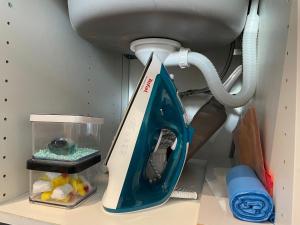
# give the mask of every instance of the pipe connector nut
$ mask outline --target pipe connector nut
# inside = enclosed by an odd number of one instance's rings
[[[179,62],[178,64],[181,69],[187,68],[191,66],[190,65],[188,62],[188,55],[191,50],[188,48],[180,48],[179,52],[177,53],[179,58]]]

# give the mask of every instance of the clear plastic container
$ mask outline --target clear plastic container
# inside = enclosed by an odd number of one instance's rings
[[[96,179],[99,168],[97,168],[101,159],[100,150],[100,134],[101,126],[104,122],[103,118],[98,118],[79,116],[55,115],[31,115],[30,120],[32,123],[32,137],[33,151],[32,158],[27,161],[27,167],[30,171],[30,194],[29,198],[31,202],[43,203],[70,208],[74,207],[91,195],[96,191],[97,184]]]
[[[94,165],[84,170],[77,173],[68,173],[50,172],[35,170],[30,170],[30,193],[29,200],[34,203],[40,203],[55,206],[68,208],[72,208],[76,206],[83,201],[96,192],[97,186],[96,174],[99,172],[99,169],[95,163]],[[29,168],[33,165],[32,160],[28,160],[27,164],[27,168]],[[78,162],[77,165],[73,165],[69,167],[70,171],[77,167],[78,170]],[[44,167],[39,167],[42,169]]]
[[[92,154],[100,150],[100,136],[101,126],[104,122],[104,118],[99,118],[80,116],[58,115],[31,115],[30,120],[32,123],[32,128],[33,158],[52,160],[69,161],[75,161]]]

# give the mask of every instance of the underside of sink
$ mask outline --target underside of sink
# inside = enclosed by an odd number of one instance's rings
[[[69,0],[68,3],[70,20],[73,27],[81,36],[99,46],[129,54],[129,47],[131,42],[137,39],[153,37],[158,38],[169,38],[180,42],[183,46],[191,48],[195,50],[202,50],[224,45],[228,44],[237,38],[242,31],[245,23],[249,2],[249,0],[166,0],[140,0],[136,1],[130,0]]]

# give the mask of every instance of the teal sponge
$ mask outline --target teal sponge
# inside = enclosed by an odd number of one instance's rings
[[[41,159],[53,160],[66,161],[76,161],[82,158],[90,155],[96,152],[98,152],[99,151],[94,149],[88,148],[75,148],[75,152],[74,150],[73,153],[68,155],[61,155],[53,153],[50,149],[46,148],[47,149],[42,149],[35,153],[33,154],[34,158]]]

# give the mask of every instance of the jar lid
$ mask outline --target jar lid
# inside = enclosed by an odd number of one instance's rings
[[[100,152],[97,152],[76,161],[64,161],[52,160],[38,159],[34,158],[27,160],[27,169],[32,170],[38,171],[53,172],[62,173],[73,174],[81,172],[86,169],[100,162],[101,160],[101,156]]]
[[[43,114],[31,114],[30,117],[30,121],[33,122],[49,122],[68,123],[76,123],[89,124],[87,123],[96,124],[103,124],[104,122],[104,118],[90,117],[86,116],[70,115],[65,115],[47,114],[49,115]]]

